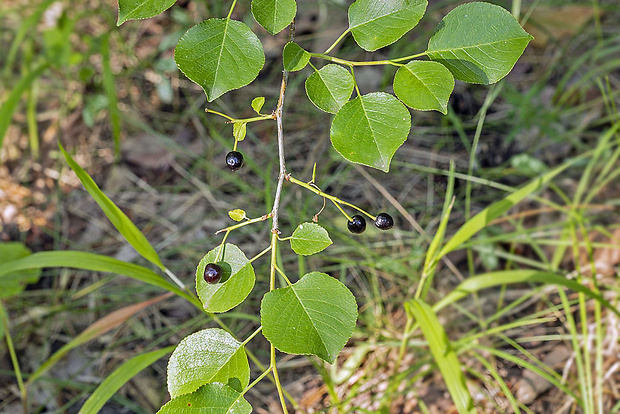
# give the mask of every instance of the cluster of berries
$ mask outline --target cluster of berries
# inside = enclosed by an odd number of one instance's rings
[[[352,233],[356,234],[360,234],[364,232],[366,228],[366,221],[363,216],[359,215],[355,215],[351,217],[351,220],[347,224],[348,230]],[[388,230],[392,228],[394,224],[394,220],[389,214],[385,213],[380,213],[375,220],[375,226],[382,230]]]
[[[221,267],[213,262],[206,265],[204,272],[204,281],[212,285],[218,283],[221,279],[223,271]],[[360,234],[364,232],[366,228],[366,221],[364,217],[360,215],[353,215],[347,225],[348,229],[351,233]],[[226,157],[226,163],[229,169],[233,171],[240,169],[243,165],[243,155],[237,151],[230,151]],[[388,213],[380,213],[375,220],[375,226],[382,230],[387,230],[392,228],[394,224],[393,218]]]

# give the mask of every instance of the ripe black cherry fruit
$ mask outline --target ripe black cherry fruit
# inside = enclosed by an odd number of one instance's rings
[[[359,215],[355,215],[353,216],[352,216],[350,221],[347,222],[347,226],[349,231],[352,233],[356,234],[360,234],[364,232],[366,228],[366,223],[365,218]]]
[[[239,169],[243,166],[243,156],[240,152],[236,151],[232,151],[227,154],[226,159],[226,163],[229,169],[233,171],[235,171]]]
[[[383,230],[387,230],[392,228],[394,224],[394,220],[393,219],[389,214],[385,213],[381,213],[376,217],[375,222],[375,226],[380,229]]]
[[[206,265],[204,273],[204,279],[207,283],[212,284],[218,283],[222,276],[223,272],[222,268],[218,265],[214,263],[210,263]]]

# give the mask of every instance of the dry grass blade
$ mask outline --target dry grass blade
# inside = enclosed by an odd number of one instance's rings
[[[98,337],[121,325],[131,317],[149,306],[174,295],[170,292],[149,300],[125,307],[111,313],[95,322],[72,340],[61,348],[55,353],[34,373],[29,378],[27,385],[32,383],[48,370],[72,349],[80,345]]]

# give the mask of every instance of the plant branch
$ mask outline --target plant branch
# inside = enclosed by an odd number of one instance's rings
[[[348,202],[342,200],[335,196],[328,194],[313,186],[309,184],[299,180],[293,177],[290,174],[286,176],[287,180],[291,182],[309,190],[316,194],[328,199],[336,204],[341,204],[352,208],[364,214],[373,220],[376,220],[376,217],[355,205]],[[349,216],[343,212],[347,217]]]
[[[288,73],[285,69],[283,73],[277,106],[273,114],[274,114],[277,126],[277,142],[278,148],[279,170],[278,179],[271,216],[272,220],[271,254],[270,275],[270,291],[275,290],[275,275],[277,267],[277,248],[279,229],[279,210],[283,183],[286,177],[286,168],[284,154],[284,139],[282,119],[284,99],[288,77]],[[279,377],[276,364],[275,347],[271,343],[270,350],[270,363],[280,401],[284,414],[288,414],[281,383]],[[292,41],[294,37],[294,20],[289,27],[289,41]]]

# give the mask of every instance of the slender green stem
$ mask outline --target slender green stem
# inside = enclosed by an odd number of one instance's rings
[[[231,231],[232,230],[227,230],[220,245],[217,256],[216,255],[215,263],[220,262],[218,261],[222,260],[223,251],[225,244],[226,241]]]
[[[230,123],[248,123],[266,120],[274,120],[274,116],[270,114],[264,114],[266,115],[262,115],[254,117],[237,119],[230,121]]]
[[[356,79],[353,66],[351,66],[350,69],[352,77],[353,77],[355,90],[357,95],[357,97],[361,97],[361,95]]]
[[[254,262],[256,260],[261,257],[265,254],[271,250],[271,245],[269,246],[261,252],[259,253],[251,259],[250,258],[250,263]]]
[[[311,57],[323,59],[331,62],[340,64],[351,67],[356,66],[368,66],[383,65],[404,66],[401,64],[397,63],[397,59],[393,60],[366,61],[351,61],[335,57],[320,53],[310,53]]]
[[[276,385],[277,390],[283,411],[286,414],[288,414],[288,412],[283,394],[282,389],[281,380],[280,382],[279,375],[277,369],[275,353],[275,348],[272,344],[270,351],[271,357],[271,365]]]
[[[218,115],[227,119],[230,121],[234,122],[235,120],[235,118],[233,118],[227,115],[217,111],[207,108],[205,108],[205,112],[208,113],[212,113]]]
[[[315,187],[307,183],[301,181],[295,178],[288,174],[287,180],[293,183],[309,190],[331,201],[335,204],[339,204],[347,206],[352,208],[364,214],[373,220],[376,220],[376,217],[362,209],[348,202],[342,200],[337,197],[331,195],[326,193]],[[343,212],[346,216],[350,219],[347,214]]]
[[[228,232],[253,223],[265,221],[269,218],[271,217],[271,212],[260,217],[248,220],[234,225],[223,229],[218,230],[215,234],[218,234],[225,231]]]
[[[241,396],[245,395],[247,392],[257,384],[266,376],[271,372],[272,372],[272,366],[270,366],[258,377],[250,384],[245,388],[241,394]]]
[[[233,2],[230,9],[226,19],[230,19],[236,4],[237,0],[233,0]]]
[[[273,115],[269,114],[262,115],[254,117],[237,119],[223,113],[205,107],[205,112],[215,114],[225,118],[228,120],[228,123],[248,123],[260,121],[265,120],[271,120],[275,119]]]
[[[344,211],[340,205],[333,200],[331,200],[332,202],[340,211],[347,219],[348,221],[352,221],[352,217],[351,217]]]
[[[330,53],[339,42],[349,33],[351,29],[349,28],[347,28],[334,42],[324,53],[325,54],[326,54]]]
[[[292,284],[284,272],[276,265],[275,268],[278,273],[284,278],[289,286],[293,285]]]
[[[393,63],[409,60],[424,56],[427,56],[427,52],[425,50],[424,52],[418,53],[416,54],[389,60]]]
[[[10,333],[10,328],[8,318],[3,305],[0,301],[0,319],[4,330],[6,343],[8,348],[21,395],[24,414],[28,414],[27,390],[23,382],[23,378],[22,377],[18,359],[15,351]]]
[[[244,346],[252,340],[256,335],[262,331],[262,325],[261,325],[247,338],[244,341],[241,345],[242,346]]]

